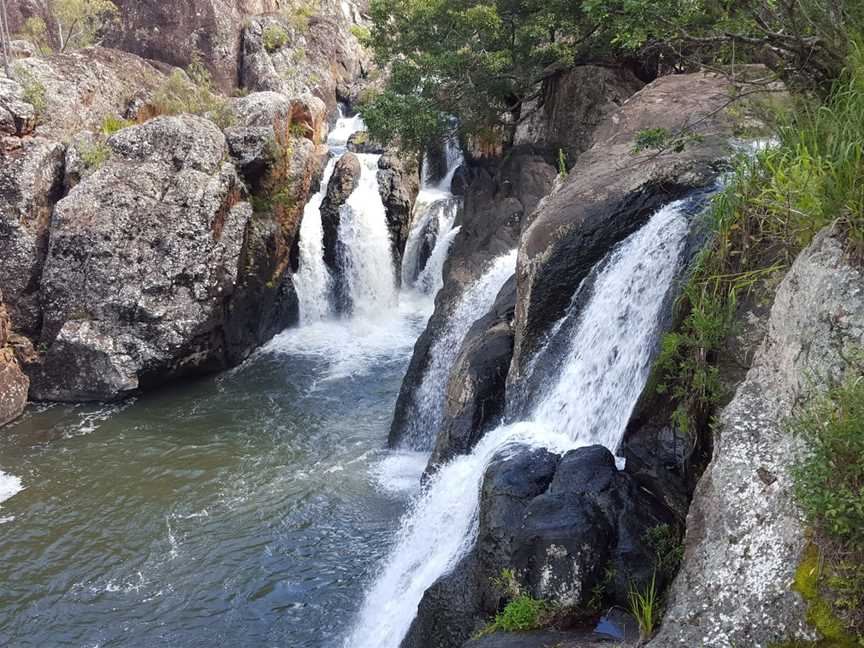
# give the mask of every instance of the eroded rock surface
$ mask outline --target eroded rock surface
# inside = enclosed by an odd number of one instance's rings
[[[864,276],[846,263],[840,243],[826,229],[801,253],[778,289],[765,338],[745,379],[730,404],[722,411],[714,431],[714,458],[698,484],[687,520],[686,550],[683,566],[672,588],[670,601],[661,631],[649,645],[653,648],[704,646],[723,648],[745,645],[757,648],[813,635],[805,620],[805,604],[790,587],[806,541],[800,514],[793,501],[789,466],[796,444],[784,422],[794,407],[819,390],[842,379],[850,352],[864,343]]]
[[[21,369],[11,342],[12,329],[11,322],[3,302],[3,294],[0,290],[0,427],[18,417],[23,411],[27,401],[29,385],[29,380]]]

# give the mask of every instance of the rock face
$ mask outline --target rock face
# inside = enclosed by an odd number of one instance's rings
[[[228,149],[224,136],[211,122],[195,117],[160,117],[142,126],[124,129],[108,140],[113,156],[102,168],[85,179],[57,204],[52,218],[50,244],[41,284],[43,320],[40,342],[48,348],[42,362],[33,369],[33,397],[48,400],[110,400],[167,377],[225,365],[224,312],[237,280],[244,231],[252,213],[233,165],[227,161]]]
[[[723,110],[732,88],[728,79],[706,73],[663,77],[637,93],[603,123],[594,134],[596,144],[579,158],[574,171],[534,216],[521,241],[519,254],[515,349],[510,381],[519,379],[524,365],[549,327],[563,315],[576,288],[589,271],[614,245],[637,229],[661,206],[698,188],[713,183],[728,154],[728,141],[733,133],[733,124]],[[680,151],[676,145],[669,150],[634,153],[634,144],[638,134],[649,129],[664,129],[673,137],[685,124],[693,124],[691,136]]]
[[[481,436],[497,422],[504,410],[505,385],[513,350],[513,331],[511,326],[516,300],[516,282],[514,276],[502,289],[489,313],[477,320],[465,337],[448,381],[442,424],[436,440],[436,444],[429,461],[429,470],[445,463],[456,455],[470,452]]]
[[[542,197],[551,190],[556,174],[554,168],[540,157],[533,155],[514,155],[499,164],[476,169],[472,182],[466,194],[463,212],[455,224],[462,226],[451,247],[449,256],[444,268],[444,286],[436,298],[436,307],[427,327],[416,343],[412,359],[401,388],[390,432],[389,442],[392,448],[400,445],[410,417],[415,415],[413,407],[414,394],[430,361],[429,352],[464,289],[479,278],[493,259],[514,249],[518,244],[523,221],[534,209]]]
[[[0,427],[18,417],[23,411],[27,401],[29,385],[29,380],[20,367],[14,351],[10,344],[11,328],[11,322],[3,302],[3,293],[0,291]]]
[[[722,412],[714,432],[714,458],[698,484],[688,518],[684,566],[675,581],[663,625],[650,648],[745,645],[763,648],[776,642],[810,638],[803,600],[789,589],[806,541],[800,515],[791,499],[792,487],[788,466],[796,444],[783,423],[795,405],[804,402],[816,391],[842,380],[849,352],[864,344],[864,276],[846,263],[840,243],[826,229],[802,252],[779,287],[771,313],[767,335],[746,378],[729,405]]]
[[[541,97],[522,106],[522,114],[526,116],[515,131],[513,145],[541,153],[545,152],[557,156],[560,150],[564,152],[568,164],[572,165],[581,153],[593,145],[593,133],[604,120],[631,96],[642,88],[643,84],[628,70],[618,68],[584,65],[551,77],[544,82]]]
[[[411,226],[411,217],[420,186],[419,169],[416,159],[409,159],[402,155],[391,152],[381,156],[378,164],[379,170],[377,175],[379,190],[385,210],[391,240],[394,271],[397,281],[401,281],[401,273],[402,261]]]
[[[359,184],[361,172],[361,163],[354,153],[346,153],[336,163],[333,174],[328,184],[327,191],[321,206],[321,213],[323,233],[324,260],[330,271],[334,281],[335,304],[338,311],[345,312],[350,306],[345,281],[340,262],[343,254],[340,250],[339,229],[342,208]]]
[[[0,275],[13,327],[19,333],[29,335],[38,334],[41,324],[39,304],[39,283],[48,247],[50,219],[55,202],[60,198],[63,190],[64,146],[41,138],[29,138],[19,142],[17,148],[0,150]]]

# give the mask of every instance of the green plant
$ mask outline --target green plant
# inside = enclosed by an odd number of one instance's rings
[[[369,29],[359,25],[352,25],[349,29],[350,33],[365,47],[368,47],[371,43],[371,33]]]
[[[30,16],[24,23],[22,27],[20,36],[35,45],[39,53],[44,56],[50,55],[53,51],[50,42],[47,25],[42,17],[38,16]]]
[[[289,33],[280,25],[271,24],[264,28],[262,37],[262,41],[266,51],[270,53],[276,52],[287,44],[289,39]]]
[[[549,608],[544,601],[522,594],[507,604],[502,612],[496,616],[494,623],[497,629],[507,632],[528,631],[542,626],[544,618]]]
[[[81,157],[88,169],[99,169],[109,160],[112,154],[112,149],[104,142],[98,141],[91,144],[86,144],[82,145],[80,151]]]
[[[235,124],[237,118],[229,100],[214,90],[210,73],[200,61],[196,59],[190,64],[185,73],[176,69],[155,92],[151,107],[154,113],[172,115],[186,113],[206,116],[223,129]]]
[[[112,115],[107,115],[103,120],[100,130],[103,135],[110,136],[123,129],[134,125],[136,123],[129,120],[122,119]]]
[[[71,48],[77,48],[98,45],[102,34],[109,25],[119,17],[120,12],[117,6],[109,0],[54,0],[51,6],[52,20],[56,27],[56,37],[61,52]]]
[[[656,587],[656,572],[646,588],[641,591],[632,584],[628,593],[629,611],[636,620],[640,630],[640,638],[644,641],[652,636],[660,616],[659,599]]]
[[[567,155],[563,149],[559,148],[558,155],[558,168],[559,176],[563,178],[568,175],[567,160]]]
[[[655,569],[660,573],[671,579],[677,573],[683,559],[684,547],[680,533],[674,526],[667,524],[660,524],[646,531],[645,541],[655,551]]]
[[[48,106],[47,99],[47,90],[44,84],[27,68],[20,64],[15,67],[14,75],[21,86],[23,91],[23,100],[33,106],[37,118],[41,117],[46,111]]]

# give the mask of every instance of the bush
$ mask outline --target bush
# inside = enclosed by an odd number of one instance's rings
[[[267,52],[272,53],[277,51],[287,44],[289,36],[286,30],[282,27],[278,25],[269,25],[264,29],[262,38],[263,44]]]
[[[112,149],[106,143],[99,141],[91,144],[82,146],[81,151],[81,156],[88,169],[96,170],[102,167],[110,158],[112,154]]]
[[[101,127],[101,133],[107,137],[110,136],[123,129],[134,125],[136,123],[129,120],[122,119],[112,115],[108,115],[103,120]]]
[[[213,89],[211,75],[200,61],[193,61],[186,73],[176,69],[155,93],[151,106],[155,113],[171,115],[186,113],[205,116],[224,129],[236,123],[236,116],[228,99]]]
[[[44,84],[35,77],[32,72],[22,65],[18,65],[15,69],[14,74],[23,91],[23,100],[33,106],[35,112],[37,117],[41,117],[47,109],[47,90]]]
[[[493,622],[494,631],[515,632],[533,630],[543,626],[548,613],[548,605],[544,601],[533,598],[523,593],[507,604],[503,611],[498,614]]]

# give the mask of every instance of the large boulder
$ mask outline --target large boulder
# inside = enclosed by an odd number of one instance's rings
[[[410,229],[412,212],[420,188],[419,167],[415,158],[392,152],[387,152],[379,159],[377,176],[380,193],[385,210],[391,241],[395,275],[400,282],[402,261]]]
[[[800,254],[779,287],[770,316],[767,334],[745,379],[713,428],[713,459],[698,484],[688,517],[684,564],[672,587],[666,615],[659,633],[649,646],[653,648],[689,647],[702,644],[722,646],[743,645],[763,647],[776,643],[812,638],[813,631],[806,624],[806,603],[790,589],[807,540],[801,516],[793,500],[789,465],[797,444],[785,422],[795,405],[806,401],[817,392],[842,380],[851,354],[864,345],[864,279],[860,270],[848,265],[841,243],[826,229]]]
[[[152,65],[135,55],[120,51],[94,47],[43,58],[35,57],[19,60],[14,64],[13,75],[18,84],[28,93],[31,105],[35,100],[37,117],[36,134],[62,140],[81,130],[99,130],[106,116],[136,117],[138,108],[144,104],[163,81],[164,75]]]
[[[567,179],[533,216],[521,241],[519,253],[515,348],[510,380],[519,380],[527,361],[536,350],[548,329],[563,316],[577,287],[599,260],[617,243],[639,228],[662,205],[714,183],[730,154],[730,142],[736,123],[724,110],[735,87],[728,77],[707,72],[663,77],[641,90],[610,116],[594,133],[595,145],[581,156]],[[636,139],[648,132],[664,135],[671,145],[661,149],[636,152]]]
[[[29,385],[29,380],[20,367],[10,339],[12,333],[11,322],[3,302],[3,294],[0,290],[0,427],[18,417],[23,411],[27,401]]]
[[[344,311],[349,308],[347,288],[340,262],[344,255],[340,249],[339,230],[341,219],[341,210],[359,184],[361,172],[361,163],[356,155],[350,152],[345,154],[337,161],[321,206],[321,212],[323,235],[324,261],[333,276],[337,310]]]
[[[4,77],[0,81],[0,134],[20,137],[32,133],[37,124],[37,112],[33,104],[27,101],[28,97],[24,87],[16,80]]]
[[[491,261],[517,247],[524,220],[551,189],[556,177],[556,170],[539,156],[530,154],[512,156],[495,164],[474,169],[472,182],[465,196],[464,208],[455,223],[462,228],[453,241],[444,270],[444,285],[437,295],[435,310],[426,328],[415,345],[414,352],[400,391],[389,436],[389,442],[392,448],[401,444],[413,417],[417,416],[414,406],[415,393],[430,362],[430,350],[442,331],[465,288],[481,277]]]
[[[253,209],[244,200],[245,190],[229,158],[228,146],[222,133],[209,121],[191,116],[157,118],[144,125],[120,131],[108,140],[112,156],[99,170],[82,180],[55,208],[52,219],[50,243],[41,283],[43,322],[40,341],[46,350],[42,363],[32,368],[33,396],[39,400],[112,400],[171,377],[226,365],[224,315],[237,280],[244,234]]]
[[[442,422],[429,463],[430,470],[448,461],[456,455],[470,452],[485,432],[498,422],[504,410],[506,380],[512,356],[513,344],[512,322],[516,298],[516,283],[514,275],[502,288],[489,312],[475,322],[465,337],[447,383]]]
[[[524,104],[521,109],[521,120],[515,131],[513,146],[556,156],[562,151],[566,157],[566,162],[572,165],[581,153],[592,146],[594,132],[606,118],[642,87],[643,83],[628,69],[591,65],[583,65],[554,75],[544,81],[540,97]]]
[[[39,304],[39,285],[49,241],[49,226],[54,205],[62,196],[64,168],[64,145],[39,138],[27,138],[20,141],[15,149],[0,149],[0,283],[3,287],[13,327],[19,334],[36,335],[41,325],[41,314]]]

